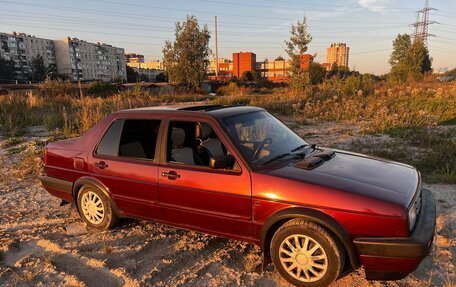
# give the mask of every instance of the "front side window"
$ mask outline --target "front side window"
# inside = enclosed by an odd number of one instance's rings
[[[211,159],[213,163],[215,159],[231,159],[232,163],[222,168],[227,169],[232,169],[235,165],[234,159],[229,153],[226,147],[222,142],[209,124],[202,122],[178,121],[171,121],[169,126],[167,152],[167,162],[176,163],[194,166],[198,166],[211,167]]]
[[[126,119],[128,120],[117,120],[111,125],[98,146],[96,153],[100,155],[116,156],[123,157],[143,159],[153,160],[155,156],[156,145],[158,137],[158,133],[160,125],[160,120]]]
[[[228,117],[222,120],[223,123],[232,138],[247,159],[256,167],[261,167],[275,159],[283,158],[309,146],[309,144],[296,134],[280,121],[265,111],[260,111],[241,115]]]

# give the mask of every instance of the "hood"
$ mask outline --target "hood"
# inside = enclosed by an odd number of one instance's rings
[[[335,156],[329,159],[322,164],[312,169],[307,169],[301,168],[299,162],[288,165],[268,172],[268,174],[280,177],[345,191],[385,201],[387,201],[407,207],[411,201],[420,183],[420,177],[418,172],[414,167],[404,164],[396,162],[345,151],[335,150]]]

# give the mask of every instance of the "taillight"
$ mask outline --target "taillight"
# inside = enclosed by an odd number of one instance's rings
[[[44,151],[43,158],[43,162],[45,166],[47,163],[47,148],[45,148]]]

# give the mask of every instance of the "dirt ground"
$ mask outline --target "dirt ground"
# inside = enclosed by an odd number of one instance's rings
[[[0,286],[289,286],[270,265],[265,272],[260,272],[261,258],[259,249],[253,245],[149,222],[134,220],[123,220],[119,226],[109,231],[87,230],[74,208],[69,205],[59,207],[60,201],[46,193],[35,176],[24,176],[17,169],[27,153],[27,145],[32,141],[45,141],[47,133],[40,128],[34,127],[25,137],[25,142],[6,148],[0,148]],[[455,238],[456,228],[456,185],[428,184],[424,186],[432,191],[436,199],[438,216],[437,223],[437,233],[432,254],[425,259],[418,269],[404,280],[392,282],[369,282],[364,279],[362,270],[357,270],[334,283],[333,286],[456,286],[455,260],[456,256]],[[312,142],[331,147],[348,147],[351,140],[360,138],[355,128],[332,124],[320,124],[298,127],[298,131]]]

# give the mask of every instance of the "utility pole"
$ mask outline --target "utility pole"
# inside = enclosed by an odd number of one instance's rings
[[[414,27],[414,33],[412,34],[412,38],[416,41],[422,41],[427,47],[427,40],[429,36],[436,36],[434,35],[429,33],[429,25],[432,24],[438,24],[438,22],[434,21],[430,21],[429,16],[431,10],[437,10],[437,9],[429,7],[429,0],[425,0],[425,7],[422,9],[417,11],[417,19],[415,23],[411,24],[412,27]]]
[[[218,79],[219,66],[218,55],[218,46],[217,29],[217,16],[214,16],[215,34],[215,52],[216,76],[217,81]]]

